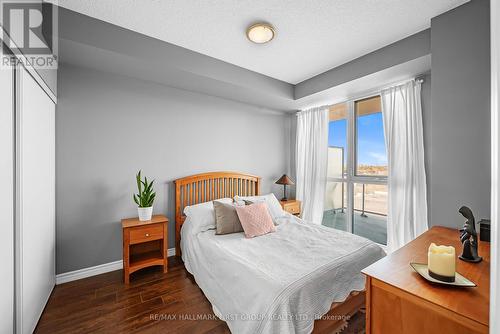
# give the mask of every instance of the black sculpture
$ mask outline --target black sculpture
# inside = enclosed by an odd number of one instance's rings
[[[475,227],[475,219],[471,209],[463,205],[458,211],[468,220],[464,223],[464,227],[459,231],[461,232],[460,239],[462,243],[463,247],[462,254],[458,257],[463,261],[476,263],[481,261],[482,257],[478,256],[478,246],[477,233]]]

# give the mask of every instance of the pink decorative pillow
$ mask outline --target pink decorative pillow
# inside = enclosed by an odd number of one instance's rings
[[[246,238],[251,238],[263,235],[271,232],[275,232],[276,230],[269,212],[267,204],[264,202],[260,202],[249,205],[243,206],[236,206],[236,211],[239,218],[245,234]]]

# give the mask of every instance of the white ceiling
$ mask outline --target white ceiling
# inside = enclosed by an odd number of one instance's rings
[[[469,1],[466,0],[242,0],[58,0],[61,6],[122,27],[195,51],[292,84],[297,83],[429,27],[431,18]],[[247,40],[245,34],[246,27],[256,21],[267,21],[275,26],[277,34],[275,39],[266,45],[256,45]]]

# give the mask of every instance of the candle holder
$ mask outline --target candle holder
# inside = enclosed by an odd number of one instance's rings
[[[434,284],[446,285],[450,286],[468,288],[476,287],[477,285],[473,282],[468,279],[457,272],[454,277],[456,278],[454,282],[449,282],[443,281],[436,279],[429,275],[428,265],[420,263],[410,263],[410,265],[413,269],[416,272],[423,278],[427,281]]]

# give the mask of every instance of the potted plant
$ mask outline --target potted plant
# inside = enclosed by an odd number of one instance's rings
[[[138,189],[138,194],[134,194],[133,198],[135,202],[138,206],[138,215],[140,221],[147,221],[151,220],[153,208],[153,204],[156,194],[153,190],[153,186],[154,180],[149,182],[145,176],[143,181],[141,178],[141,171],[139,171],[136,176],[136,180]]]

